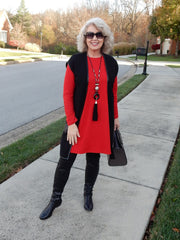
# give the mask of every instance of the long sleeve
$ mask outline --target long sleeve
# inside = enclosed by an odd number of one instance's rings
[[[117,98],[117,76],[116,76],[113,87],[114,102],[114,119],[118,118],[118,113]]]
[[[66,117],[67,124],[70,125],[76,122],[77,120],[76,116],[75,115],[73,99],[74,95],[74,90],[75,86],[74,75],[69,66],[68,64],[66,71],[64,82],[63,96],[64,102],[64,106]]]

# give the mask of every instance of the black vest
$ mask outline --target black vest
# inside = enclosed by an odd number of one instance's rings
[[[79,53],[72,56],[69,60],[67,64],[68,64],[74,74],[75,78],[74,102],[74,106],[75,114],[78,120],[77,123],[78,126],[80,120],[84,105],[86,97],[88,84],[88,69],[87,56],[87,52],[83,52],[85,53]],[[111,147],[112,145],[113,134],[114,128],[114,104],[113,87],[114,81],[117,75],[118,71],[118,65],[116,61],[112,56],[105,54],[103,54],[104,59],[107,73],[108,89],[107,88],[108,94],[108,103],[109,117],[110,135]],[[64,152],[61,148],[61,153]],[[63,154],[66,159],[66,156]],[[61,143],[62,145],[62,140]]]

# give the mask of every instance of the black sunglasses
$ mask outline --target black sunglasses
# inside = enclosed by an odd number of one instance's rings
[[[97,39],[101,39],[105,37],[106,36],[103,36],[102,32],[96,32],[98,33],[91,32],[87,32],[84,36],[88,39],[93,39],[95,35]]]

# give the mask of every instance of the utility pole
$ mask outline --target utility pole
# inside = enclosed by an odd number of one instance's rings
[[[40,36],[40,47],[42,50],[42,37],[43,33],[41,31]]]

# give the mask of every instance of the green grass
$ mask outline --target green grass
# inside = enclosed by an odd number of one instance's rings
[[[128,94],[142,82],[146,77],[145,75],[137,74],[139,75],[135,75],[130,79],[118,87],[118,91],[117,93],[118,97],[118,101],[119,101],[123,98]]]
[[[173,154],[172,163],[167,178],[167,180],[163,193],[161,197],[161,201],[159,205],[155,214],[154,224],[150,227],[150,235],[148,239],[149,240],[176,240],[180,239],[180,135],[179,137]]]
[[[180,55],[179,57],[171,56],[163,56],[153,55],[149,55],[148,58],[148,60],[155,61],[169,61],[176,62],[180,62]],[[145,57],[143,56],[138,56],[137,59],[145,59]],[[135,59],[135,57],[130,57],[130,59]]]
[[[0,183],[30,163],[55,146],[60,143],[60,137],[62,133],[65,123],[65,118],[63,118],[53,123],[42,129],[22,139],[0,150]]]
[[[28,55],[32,55],[32,53],[25,53],[11,52],[7,52],[5,51],[3,52],[4,51],[0,52],[0,57],[5,57],[18,56]],[[34,53],[33,54],[34,56]]]
[[[0,183],[2,182],[15,173],[45,153],[60,143],[60,139],[65,123],[65,117],[64,119],[59,120],[44,128],[8,146],[1,149],[0,152]],[[118,87],[118,102],[130,92],[144,80],[146,76],[142,75],[136,75]]]
[[[19,59],[15,59],[11,58],[12,59],[9,58],[7,59],[0,59],[0,62],[12,62],[13,61],[14,62],[18,60]]]
[[[0,62],[8,62],[12,61],[17,62],[17,63],[21,61],[21,60],[26,61],[34,59],[35,60],[41,60],[43,58],[58,56],[60,55],[50,54],[47,53],[47,55],[41,55],[41,53],[26,53],[10,52],[0,52],[0,57],[13,57],[10,59],[6,58],[7,59],[0,59]],[[31,56],[32,55],[37,55],[37,58],[36,56],[32,57]],[[14,57],[16,57],[19,56],[19,58],[13,58]],[[23,57],[25,56],[29,56],[30,57]]]

